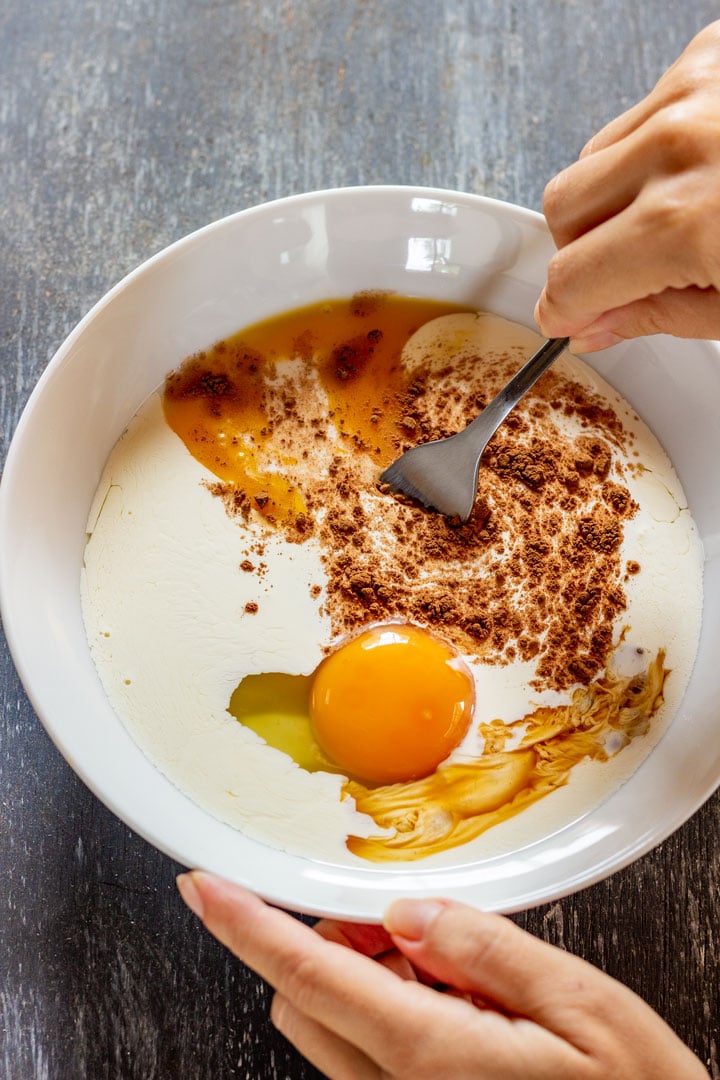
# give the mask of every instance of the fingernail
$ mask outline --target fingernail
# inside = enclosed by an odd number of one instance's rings
[[[586,334],[571,339],[570,348],[573,353],[583,353],[592,352],[611,347],[625,340],[617,334],[607,331],[601,331],[601,332]]]
[[[385,914],[384,921],[384,927],[389,933],[412,940],[420,940],[445,906],[441,901],[429,900],[400,900],[394,902]]]
[[[176,877],[176,883],[181,896],[186,905],[196,916],[202,920],[204,916],[204,903],[193,879],[192,873],[182,873]]]

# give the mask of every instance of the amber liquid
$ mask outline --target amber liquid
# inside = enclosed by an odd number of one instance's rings
[[[368,293],[347,299],[331,300],[287,312],[257,323],[186,361],[166,382],[163,400],[166,421],[192,454],[220,480],[233,485],[253,501],[253,508],[271,521],[288,520],[306,509],[302,494],[283,476],[282,459],[269,469],[262,455],[273,433],[268,396],[281,361],[299,361],[301,367],[318,379],[324,392],[331,421],[344,447],[369,452],[380,465],[389,463],[397,456],[398,432],[407,377],[400,362],[403,346],[417,329],[432,318],[470,309],[453,304],[390,294]]]

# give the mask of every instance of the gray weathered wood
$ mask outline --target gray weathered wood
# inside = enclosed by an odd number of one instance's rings
[[[306,0],[1,0],[0,9],[0,435],[3,454],[28,394],[56,347],[84,312],[123,274],[169,242],[213,219],[269,198],[326,186],[382,182],[416,183],[461,188],[539,208],[545,180],[574,157],[592,131],[644,94],[696,30],[719,14],[710,0],[645,0]],[[208,937],[182,905],[173,886],[177,867],[133,834],[92,797],[53,748],[36,719],[4,649],[0,656],[0,1071],[3,1080],[129,1078],[305,1078],[318,1075],[268,1026],[266,989]],[[532,932],[588,958],[644,995],[719,1075],[720,802],[716,796],[679,832],[640,862],[581,894],[517,917]]]

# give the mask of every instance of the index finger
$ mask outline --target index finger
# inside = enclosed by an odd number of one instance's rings
[[[714,80],[717,66],[717,51],[720,44],[720,21],[715,21],[704,28],[692,39],[680,55],[660,77],[651,91],[644,98],[604,126],[598,133],[591,138],[580,153],[581,158],[613,145],[641,127],[652,115],[692,94],[706,78]]]
[[[672,289],[683,290],[693,285],[707,286],[708,282],[694,280],[682,238],[689,227],[688,218],[674,213],[673,203],[646,206],[641,196],[633,205],[558,251],[548,266],[548,279],[536,307],[535,317],[543,333],[549,336],[573,338],[583,334],[601,315]]]
[[[199,870],[178,880],[183,896],[213,935],[268,982],[304,1014],[359,1049],[391,1073],[407,1066],[409,1056],[427,1061],[447,1054],[446,1038],[436,1035],[438,1016],[445,1013],[449,1025],[460,1024],[469,1036],[462,1052],[475,1060],[495,1025],[502,1025],[504,1036],[496,1041],[507,1048],[512,1041],[507,1020],[493,1013],[481,1013],[465,1000],[444,996],[419,983],[404,980],[371,959],[337,943],[326,940],[292,916],[271,907],[245,889]],[[189,877],[202,903],[197,909],[186,889]],[[474,1030],[470,1018],[478,1020]]]
[[[589,139],[578,155],[581,160],[601,150],[609,148],[636,131],[656,112],[658,107],[652,93],[609,122]]]

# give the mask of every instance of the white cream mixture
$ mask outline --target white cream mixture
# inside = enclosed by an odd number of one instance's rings
[[[310,587],[324,585],[324,571],[316,541],[290,545],[261,523],[242,525],[228,517],[222,503],[205,486],[215,478],[194,459],[164,421],[160,396],[155,393],[135,417],[108,460],[91,510],[81,587],[84,618],[93,658],[110,702],[140,747],[165,775],[206,810],[254,838],[302,855],[338,863],[361,863],[345,847],[346,836],[378,833],[375,824],[341,796],[342,776],[306,772],[228,715],[230,694],[245,675],[269,672],[308,674],[316,668],[330,639],[329,623]],[[608,763],[581,764],[564,787],[465,846],[427,859],[424,865],[453,865],[525,846],[579,817],[616,789],[648,753],[678,710],[696,652],[702,605],[702,552],[679,480],[654,436],[605,382],[578,360],[561,360],[575,379],[603,394],[635,435],[633,465],[623,481],[641,508],[624,526],[623,558],[639,561],[643,571],[625,584],[629,604],[615,630],[629,629],[616,657],[621,670],[630,674],[640,646],[648,656],[665,647],[670,674],[665,685],[665,702],[646,736],[635,740]],[[534,668],[526,662],[500,666],[473,663],[478,699],[476,722],[511,721],[558,697],[527,690]],[[528,351],[538,340],[530,332],[495,319],[498,337]],[[238,567],[256,538],[263,540],[265,575],[245,574]],[[244,609],[253,601],[259,605],[254,615]],[[458,751],[469,752],[473,736]]]

